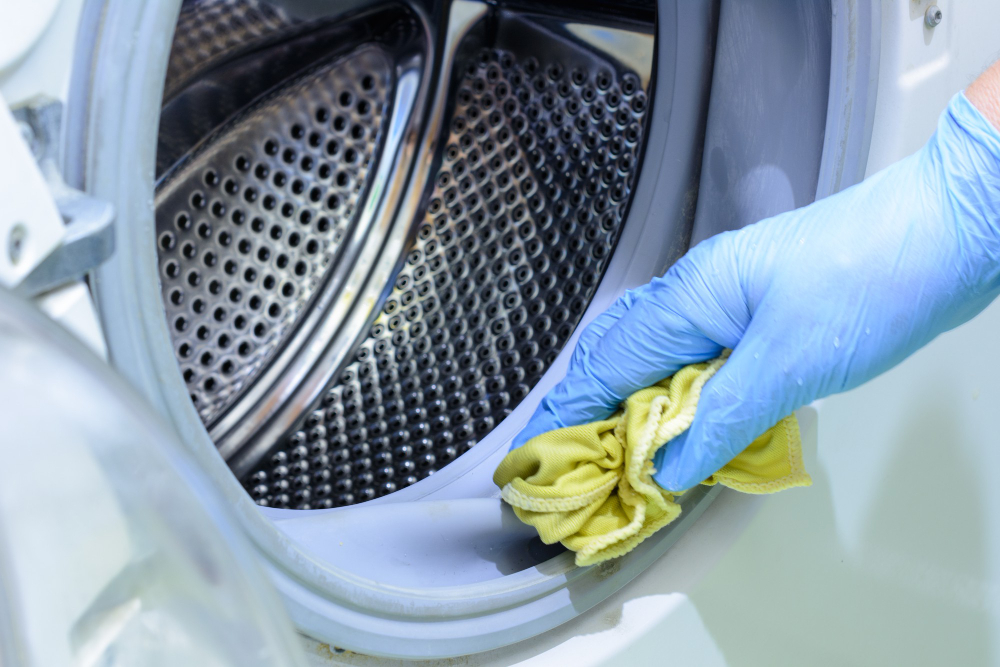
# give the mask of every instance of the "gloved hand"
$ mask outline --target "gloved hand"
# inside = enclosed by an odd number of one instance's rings
[[[889,369],[941,333],[963,323],[982,310],[1000,292],[1000,133],[959,93],[941,117],[936,134],[920,151],[853,187],[810,205],[707,240],[686,253],[664,276],[626,294],[587,327],[579,341],[565,378],[547,395],[515,442],[515,447],[544,431],[608,417],[624,398],[689,364],[717,357],[724,348],[734,349],[728,363],[705,385],[695,419],[687,431],[660,450],[655,461],[657,482],[667,490],[685,490],[707,478],[778,420],[817,398],[850,389]]]

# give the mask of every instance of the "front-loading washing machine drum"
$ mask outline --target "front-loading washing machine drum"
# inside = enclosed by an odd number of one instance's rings
[[[619,29],[619,39],[587,48],[571,39],[573,31],[545,17],[504,10],[472,25],[456,43],[450,70],[435,78],[445,100],[434,136],[425,137],[424,171],[414,208],[400,207],[387,184],[411,170],[405,156],[407,128],[432,78],[422,73],[435,57],[416,16],[402,7],[366,12],[355,18],[297,23],[286,11],[257,3],[214,0],[184,5],[171,50],[157,152],[156,228],[162,299],[177,362],[200,416],[243,484],[260,505],[304,509],[351,505],[414,484],[470,449],[525,398],[572,334],[598,286],[622,227],[641,159],[648,114],[653,50],[652,24],[639,22]],[[390,270],[368,279],[373,264],[361,261],[366,242],[383,243],[386,227],[403,238],[378,257]],[[334,317],[337,308],[363,310],[364,318]]]
[[[864,169],[877,53],[877,14],[846,2],[802,4],[644,1],[567,3],[265,0],[93,0],[86,3],[66,133],[67,179],[116,205],[117,253],[91,277],[113,362],[174,425],[199,462],[236,509],[303,632],[366,653],[415,657],[473,652],[516,641],[568,620],[608,595],[657,558],[715,495],[700,489],[685,496],[686,518],[616,563],[612,571],[576,570],[567,554],[543,546],[502,507],[489,481],[492,470],[538,400],[561,376],[579,329],[624,291],[662,273],[696,239],[799,205],[856,181]]]

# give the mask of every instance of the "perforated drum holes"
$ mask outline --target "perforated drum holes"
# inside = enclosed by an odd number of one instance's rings
[[[370,161],[379,143],[392,82],[388,58],[377,47],[364,47],[349,57],[284,88],[222,129],[176,168],[161,185],[157,197],[157,234],[163,301],[178,361],[199,414],[207,423],[237,399],[241,390],[257,377],[291,333],[332,266],[346,231],[358,213],[358,203],[371,177]],[[341,153],[332,157],[323,147],[336,141]],[[333,113],[343,126],[339,131],[332,121]],[[341,103],[348,95],[353,103],[347,108]]]
[[[221,55],[293,25],[288,16],[270,3],[256,0],[199,0],[195,2],[184,2],[178,20],[168,68],[165,89],[168,94],[192,75]]]
[[[580,50],[571,62],[551,62],[524,54],[486,50],[456,67],[465,74],[453,93],[455,107],[422,218],[414,221],[416,236],[381,312],[350,362],[314,405],[242,481],[258,504],[305,509],[348,505],[386,494],[425,478],[472,447],[510,413],[550,365],[576,327],[599,282],[618,236],[634,182],[647,102],[635,74],[618,72],[608,63]],[[339,129],[333,118],[335,140],[326,141],[322,159],[345,153],[357,124],[345,118]],[[358,100],[340,95],[330,114],[358,113]],[[292,271],[286,284],[303,284]],[[369,100],[363,86],[350,89]]]

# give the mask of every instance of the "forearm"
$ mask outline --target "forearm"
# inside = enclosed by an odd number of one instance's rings
[[[929,205],[918,210],[929,224],[943,222],[948,225],[961,252],[962,262],[956,266],[961,284],[955,286],[955,301],[967,300],[972,312],[959,318],[951,327],[963,321],[982,308],[985,300],[991,300],[1000,287],[1000,60],[981,74],[961,95],[956,96],[941,117],[937,131],[923,152],[928,158],[927,174],[936,179],[942,210]]]
[[[704,241],[685,255],[663,276],[627,294],[583,333],[564,380],[544,399],[520,441],[546,430],[605,418],[629,395],[688,364],[716,356],[724,346],[733,349],[731,357],[703,389],[695,418],[688,430],[669,445],[656,463],[656,481],[669,490],[687,489],[706,478],[787,413],[822,396],[852,388],[888,369],[941,333],[971,318],[1000,293],[1000,64],[994,64],[961,95],[956,95],[940,119],[936,133],[921,150],[854,186],[808,206]]]
[[[968,99],[991,123],[994,127],[1000,129],[1000,61],[997,61],[979,76],[965,91]]]

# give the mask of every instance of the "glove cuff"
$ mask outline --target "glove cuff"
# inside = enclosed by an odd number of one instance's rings
[[[983,279],[980,288],[984,291],[993,291],[1000,286],[1000,131],[960,92],[954,96],[939,120],[937,131],[929,146],[942,169],[945,203],[951,210],[951,219],[962,226],[956,232],[969,242],[963,250],[969,259],[976,259]]]

